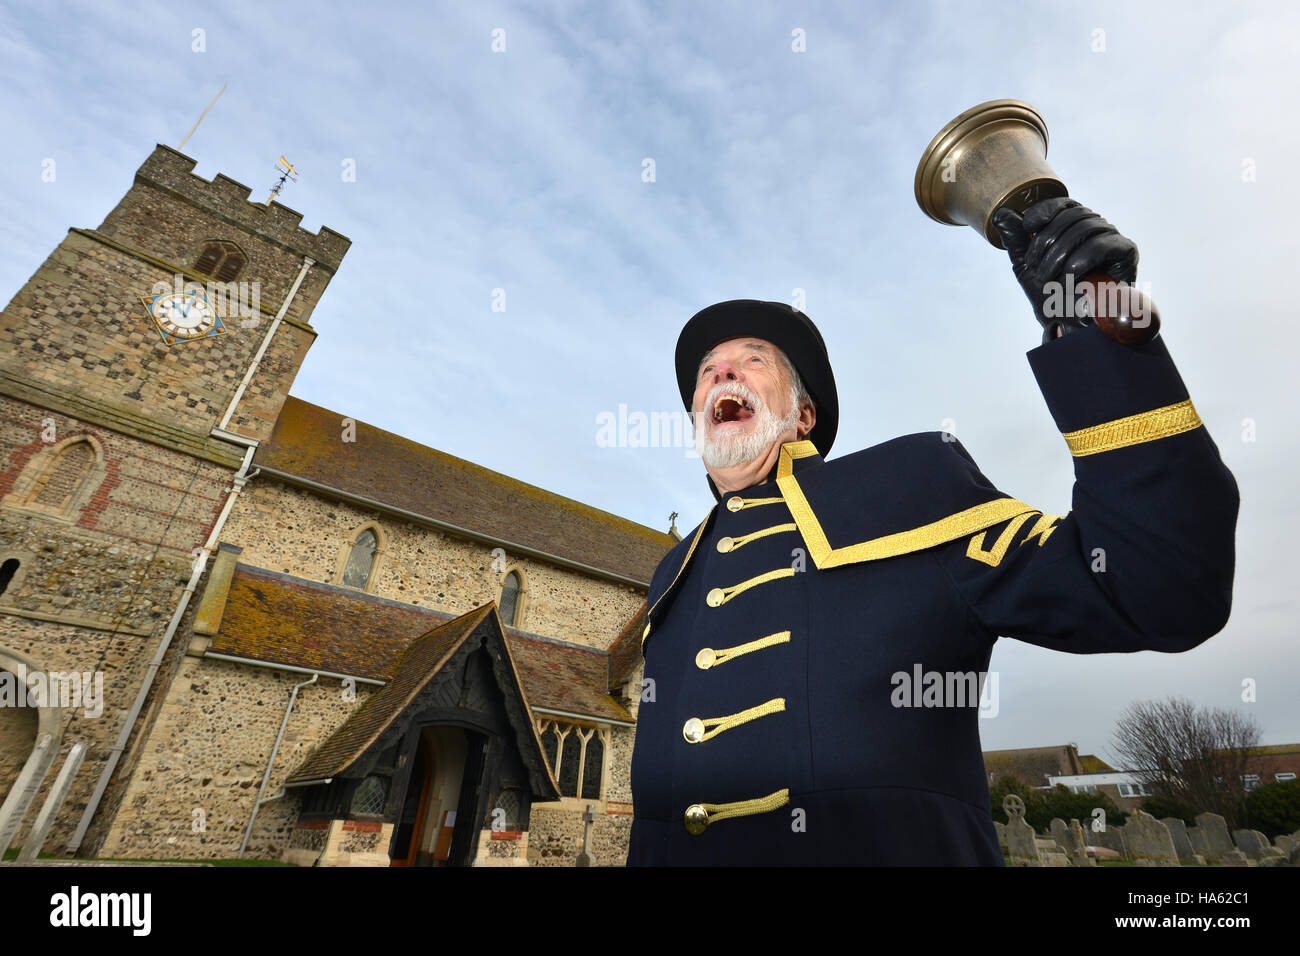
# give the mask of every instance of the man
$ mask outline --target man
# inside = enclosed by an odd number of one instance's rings
[[[1136,347],[1113,341],[1088,319],[1047,315],[1051,284],[1099,270],[1127,283],[1136,279],[1137,248],[1103,219],[1072,200],[1052,198],[1018,214],[1000,209],[993,220],[1044,332],[1044,344],[1027,353],[1032,369],[1076,463],[1073,508],[1066,516],[1047,515],[993,488],[954,436],[939,432],[909,435],[827,462],[838,424],[837,393],[823,340],[809,318],[783,304],[745,300],[720,303],[695,314],[680,335],[675,362],[683,402],[696,416],[698,442],[716,504],[701,524],[660,563],[649,588],[643,646],[646,679],[631,767],[634,809],[629,865],[1001,865],[980,746],[976,681],[985,674],[998,635],[1074,653],[1190,650],[1220,630],[1229,616],[1238,494],[1159,337]]]

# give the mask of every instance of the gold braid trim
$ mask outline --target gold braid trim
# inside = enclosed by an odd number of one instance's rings
[[[1062,434],[1073,457],[1082,457],[1159,439],[1191,430],[1203,424],[1193,405],[1188,399],[1181,402],[1086,428]]]
[[[777,481],[816,567],[823,570],[861,561],[877,560],[928,548],[977,532],[1018,515],[1038,510],[1016,499],[1002,498],[980,504],[920,527],[833,549],[793,473],[793,460],[818,453],[810,441],[784,444],[780,454]]]

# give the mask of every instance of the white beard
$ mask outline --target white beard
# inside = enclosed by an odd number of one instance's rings
[[[727,468],[749,463],[764,454],[771,445],[792,429],[797,429],[799,418],[796,391],[792,386],[789,393],[791,410],[785,420],[778,420],[768,405],[764,403],[750,390],[743,386],[720,384],[711,389],[703,412],[698,415],[695,431],[695,447],[705,464],[713,468]],[[718,395],[724,391],[735,392],[757,409],[749,427],[742,433],[715,435],[711,411]]]

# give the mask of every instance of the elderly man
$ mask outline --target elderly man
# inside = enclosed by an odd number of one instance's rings
[[[1045,334],[1027,358],[1076,463],[1073,508],[1065,517],[1046,514],[995,489],[954,436],[940,432],[911,434],[826,462],[838,425],[837,392],[823,340],[808,317],[780,303],[738,300],[707,307],[687,322],[676,347],[676,369],[683,402],[697,417],[697,439],[716,505],[658,567],[649,589],[643,647],[646,680],[631,768],[634,807],[629,865],[1001,865],[978,734],[978,680],[987,672],[993,643],[1001,635],[1072,653],[1189,650],[1219,631],[1228,620],[1238,494],[1159,336],[1137,346],[1118,344],[1087,318],[1047,315],[1052,282],[1099,270],[1128,283],[1136,277],[1137,248],[1104,220],[1072,200],[1052,199],[1017,214],[1001,210],[993,219]]]

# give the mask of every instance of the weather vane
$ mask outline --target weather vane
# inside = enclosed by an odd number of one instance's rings
[[[276,165],[276,170],[282,174],[276,183],[272,188],[266,202],[267,206],[273,201],[283,188],[286,181],[297,181],[298,178],[296,170],[282,155]]]

